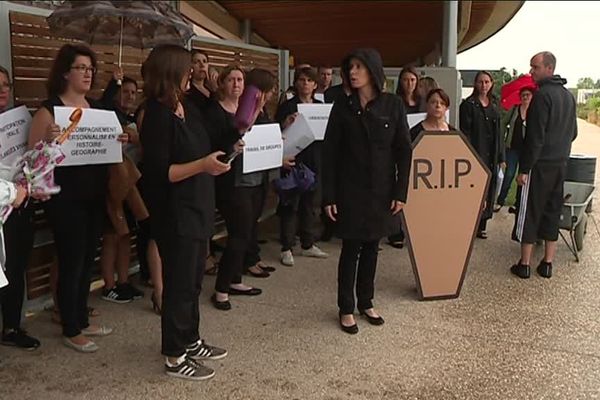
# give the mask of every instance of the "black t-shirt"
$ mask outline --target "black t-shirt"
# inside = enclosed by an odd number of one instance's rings
[[[202,111],[211,104],[213,100],[212,96],[207,96],[199,90],[192,84],[190,84],[190,88],[187,93],[188,98],[198,109]]]
[[[107,191],[108,175],[107,164],[98,164],[94,165],[66,166],[57,166],[54,172],[55,183],[61,187],[61,192],[55,197],[82,200],[96,199],[105,197]],[[45,108],[54,116],[54,106],[64,106],[64,103],[57,95],[44,101],[41,106]],[[99,109],[103,108],[101,103],[90,98],[86,98],[91,108]]]

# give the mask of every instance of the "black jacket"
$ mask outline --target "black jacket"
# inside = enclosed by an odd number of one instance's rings
[[[346,99],[347,95],[343,88],[343,84],[337,84],[339,85],[332,86],[325,91],[324,93],[324,97],[325,103],[333,103],[336,101]]]
[[[401,100],[394,95],[381,93],[383,81],[383,71],[380,59],[371,55],[368,50],[352,53],[362,59],[375,77],[380,94],[362,110],[358,94],[354,93],[343,101],[335,101],[330,116],[323,146],[323,206],[335,204],[338,210],[336,229],[340,239],[377,240],[398,231],[400,218],[392,216],[390,209],[392,200],[406,201],[412,152],[405,110]]]
[[[564,86],[567,81],[556,74],[552,77],[539,82],[539,89],[535,92],[527,114],[527,126],[525,139],[519,162],[519,172],[528,173],[537,162],[566,162],[569,158],[572,142],[577,136],[576,106],[574,97]]]
[[[144,119],[140,136],[142,145],[144,162],[142,168],[143,179],[142,186],[145,201],[150,213],[152,236],[161,238],[172,234],[197,239],[207,239],[212,235],[214,228],[214,178],[206,173],[198,174],[176,183],[169,182],[168,172],[171,165],[190,162],[208,155],[211,151],[210,140],[202,122],[202,118],[197,109],[186,102],[184,106],[187,118],[183,121],[164,105],[153,99],[149,99],[146,104]]]
[[[460,129],[465,135],[479,155],[483,162],[491,172],[491,179],[486,198],[486,207],[481,218],[485,220],[493,218],[493,206],[495,202],[495,195],[498,177],[497,172],[499,164],[505,161],[505,149],[503,137],[500,127],[501,123],[500,115],[497,106],[491,101],[488,107],[483,107],[480,101],[473,94],[461,103],[460,108]]]

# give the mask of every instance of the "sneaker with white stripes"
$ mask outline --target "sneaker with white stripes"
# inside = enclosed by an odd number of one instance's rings
[[[215,374],[214,370],[199,363],[188,357],[185,357],[181,362],[175,365],[169,365],[168,360],[165,364],[165,371],[167,375],[179,378],[199,381],[202,380],[206,380],[212,378]]]
[[[186,349],[186,353],[187,357],[191,358],[195,361],[210,360],[217,360],[227,357],[228,352],[224,349],[206,344],[202,339],[197,342]]]
[[[121,290],[119,286],[115,286],[114,288],[108,289],[107,288],[103,289],[101,298],[104,300],[120,304],[128,303],[133,301],[133,295],[127,291]]]

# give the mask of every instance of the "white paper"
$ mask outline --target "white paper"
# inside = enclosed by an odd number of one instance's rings
[[[0,114],[0,161],[6,165],[13,165],[26,151],[29,132],[32,118],[26,106],[21,106]]]
[[[8,285],[8,281],[5,275],[1,266],[0,267],[0,288],[4,287]]]
[[[500,193],[503,184],[504,178],[504,170],[499,166],[498,165],[497,174],[497,179],[494,199],[497,199]]]
[[[59,166],[65,166],[99,164],[117,163],[122,161],[122,145],[116,138],[123,132],[122,127],[114,111],[110,111],[84,108],[81,119],[75,130],[62,145],[62,150],[66,158]],[[71,123],[69,119],[75,107],[55,107],[55,123],[64,131]]]
[[[333,104],[298,104],[298,112],[306,118],[309,126],[313,132],[315,140],[323,140],[325,135],[326,130],[329,117]]]
[[[314,133],[312,131],[306,119],[302,114],[298,114],[294,122],[282,132],[284,140],[283,145],[283,152],[284,156],[295,156],[315,141]]]
[[[321,101],[323,103],[325,103],[324,93],[315,93],[314,96],[315,99]]]
[[[245,134],[243,139],[245,143],[243,154],[243,173],[248,173],[258,171],[262,171],[281,167],[283,155],[283,143],[282,136],[279,124],[266,124],[262,125],[254,125],[250,131]]]
[[[425,120],[427,114],[425,113],[410,113],[412,114],[407,114],[407,120],[409,127],[409,129],[411,129],[416,125],[424,120]],[[449,120],[449,110],[447,110],[445,114],[446,121],[448,122]]]

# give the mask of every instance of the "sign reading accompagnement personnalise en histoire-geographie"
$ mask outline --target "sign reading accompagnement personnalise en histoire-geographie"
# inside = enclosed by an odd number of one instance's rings
[[[422,132],[413,143],[413,153],[407,202],[403,210],[403,215],[409,242],[409,250],[419,293],[420,299],[436,299],[455,298],[459,296],[469,261],[491,174],[463,134],[456,132]]]
[[[65,160],[58,166],[64,166],[117,163],[122,161],[122,145],[117,139],[123,130],[114,111],[110,111],[86,108],[81,110],[82,114],[77,119],[73,118],[75,107],[57,107],[55,109],[55,123],[60,126],[62,132],[72,131],[62,146],[62,150],[65,155]]]
[[[11,167],[26,151],[27,149],[28,136],[32,118],[26,106],[21,106],[0,114],[0,163]]]
[[[283,144],[281,132],[279,124],[264,124],[262,125],[254,125],[250,131],[245,134],[243,139],[245,143],[243,154],[243,173],[247,173],[272,169],[281,167],[283,155]]]

